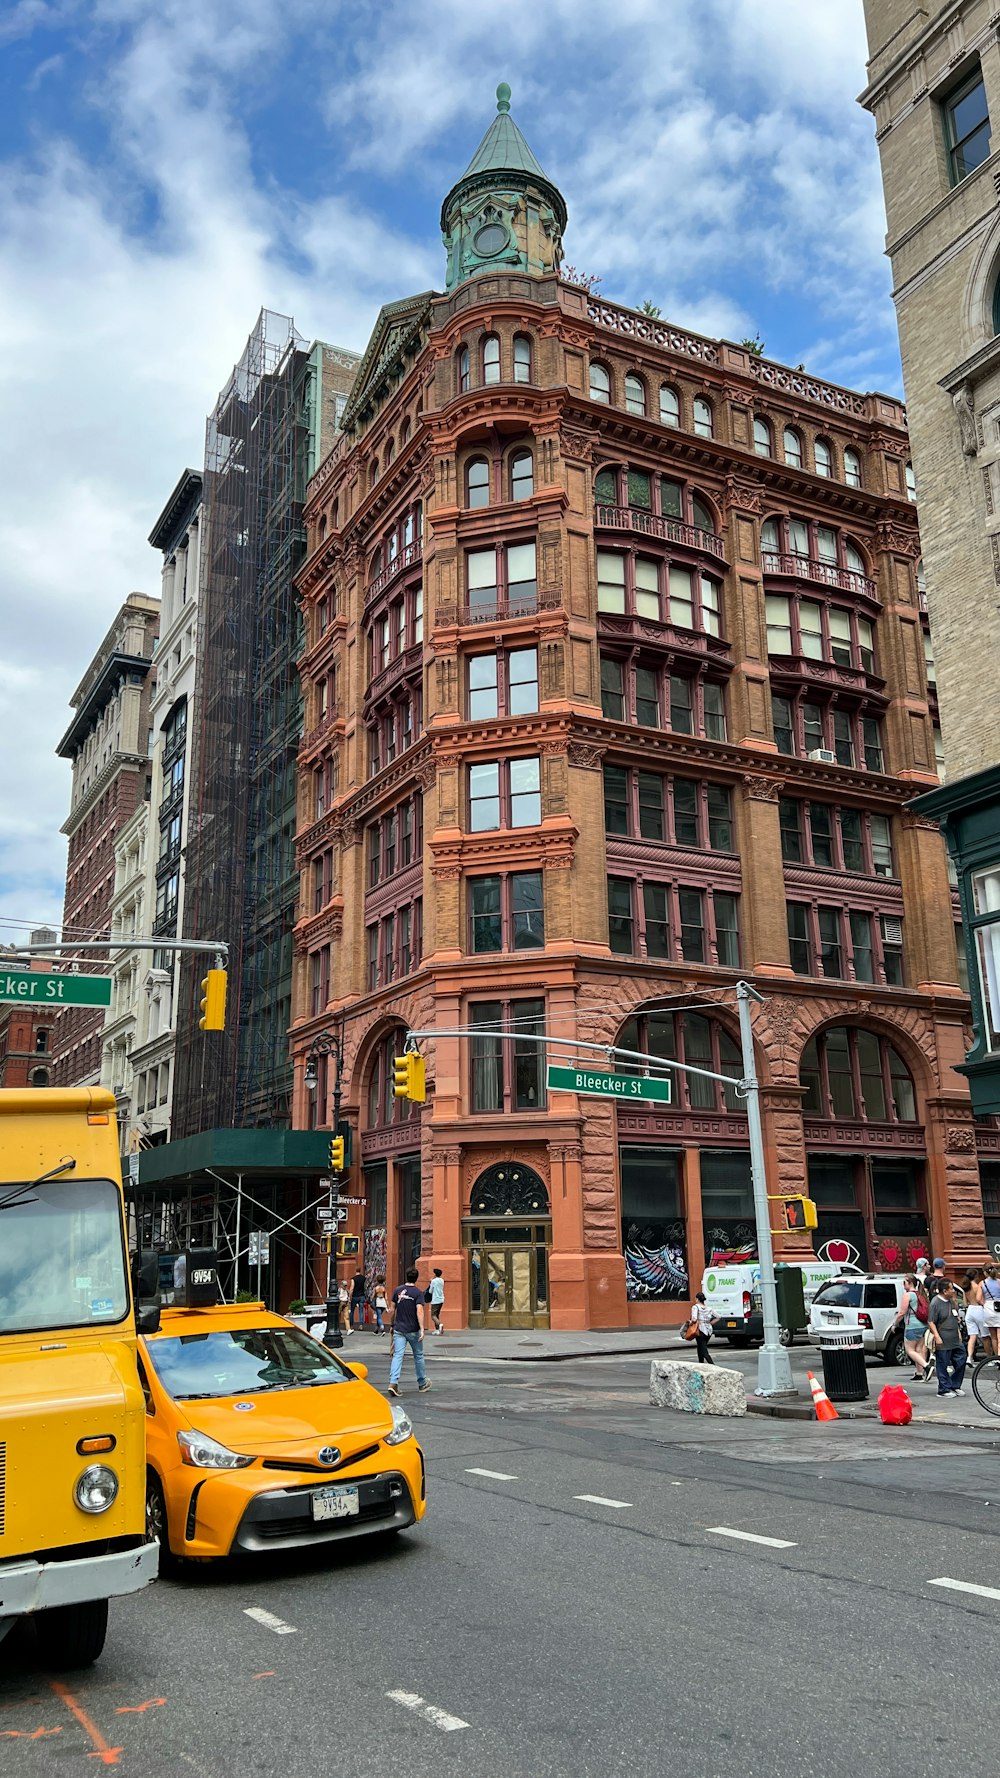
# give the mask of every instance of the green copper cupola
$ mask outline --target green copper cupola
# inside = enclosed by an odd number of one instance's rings
[[[536,277],[558,271],[562,257],[562,238],[567,220],[566,204],[560,192],[547,178],[510,114],[511,87],[502,82],[497,89],[497,113],[465,172],[446,197],[441,212],[442,239],[448,251],[447,290],[470,278],[498,271],[519,271]]]

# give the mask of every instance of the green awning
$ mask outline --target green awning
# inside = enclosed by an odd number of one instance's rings
[[[266,1129],[219,1128],[145,1150],[139,1156],[139,1187],[144,1187],[212,1177],[208,1170],[226,1175],[267,1175],[274,1178],[326,1173],[329,1169],[330,1131],[297,1131]]]

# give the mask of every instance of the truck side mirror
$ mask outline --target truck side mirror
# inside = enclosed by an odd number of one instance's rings
[[[160,1306],[158,1301],[140,1303],[136,1312],[137,1333],[144,1335],[156,1334],[160,1327]]]
[[[142,1250],[132,1256],[132,1273],[133,1295],[137,1303],[158,1300],[159,1294],[159,1256],[154,1250]]]

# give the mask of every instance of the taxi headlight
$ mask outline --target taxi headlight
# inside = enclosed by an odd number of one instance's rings
[[[113,1505],[119,1490],[119,1481],[115,1472],[104,1464],[96,1464],[87,1467],[78,1478],[73,1492],[77,1505],[85,1512],[96,1515],[105,1512]]]
[[[253,1455],[241,1455],[233,1452],[208,1436],[196,1430],[179,1430],[176,1435],[183,1463],[195,1467],[216,1470],[233,1470],[245,1467],[253,1463]]]
[[[392,1403],[391,1408],[393,1427],[385,1439],[386,1445],[399,1445],[413,1435],[413,1426],[404,1409],[397,1403]]]

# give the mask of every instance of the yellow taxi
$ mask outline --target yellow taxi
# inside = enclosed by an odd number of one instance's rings
[[[372,1533],[399,1532],[422,1518],[425,1510],[424,1460],[407,1414],[367,1384],[364,1364],[347,1364],[293,1324],[256,1304],[163,1310],[158,1333],[140,1338],[140,1373],[147,1405],[147,1530],[176,1558],[216,1558],[235,1553],[300,1547]]]

